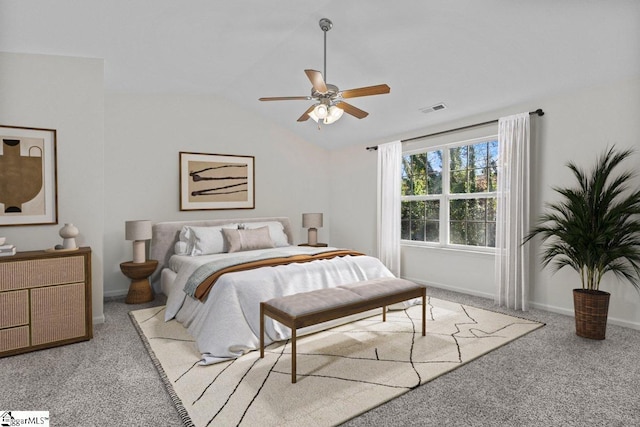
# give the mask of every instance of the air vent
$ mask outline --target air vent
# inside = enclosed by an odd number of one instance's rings
[[[418,110],[425,114],[437,111],[443,110],[447,108],[446,104],[442,103],[440,103],[427,107],[421,108]]]

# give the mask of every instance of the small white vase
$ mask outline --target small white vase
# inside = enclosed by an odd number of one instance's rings
[[[77,248],[75,238],[79,233],[78,228],[71,223],[67,223],[60,229],[59,234],[63,239],[63,249],[73,249]]]

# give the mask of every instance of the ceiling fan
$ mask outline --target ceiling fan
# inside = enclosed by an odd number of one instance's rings
[[[318,102],[308,108],[297,121],[302,122],[311,118],[318,123],[321,120],[324,124],[330,124],[338,120],[342,115],[345,112],[359,119],[366,117],[368,113],[344,101],[344,99],[390,93],[390,87],[385,84],[351,89],[341,91],[337,86],[326,83],[326,37],[327,33],[333,26],[332,21],[326,18],[322,18],[319,22],[320,27],[324,33],[324,73],[314,70],[308,69],[304,70],[312,85],[311,96],[265,97],[258,99],[262,101],[303,100],[314,100]]]

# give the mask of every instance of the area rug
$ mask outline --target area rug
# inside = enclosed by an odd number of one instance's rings
[[[186,426],[327,426],[339,424],[479,357],[542,326],[541,323],[434,298],[428,298],[426,337],[421,337],[421,306],[413,306],[408,309],[388,312],[386,322],[378,315],[297,339],[297,384],[291,384],[290,342],[276,342],[265,349],[265,359],[260,359],[258,351],[253,351],[235,360],[208,366],[197,365],[200,358],[193,339],[177,321],[164,322],[164,307],[155,307],[131,312],[131,317]]]

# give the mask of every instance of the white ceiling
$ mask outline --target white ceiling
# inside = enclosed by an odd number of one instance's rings
[[[438,124],[560,93],[640,75],[640,1],[636,0],[482,0],[395,0],[269,0],[223,1],[201,0],[0,0],[0,51],[105,58],[105,92],[215,94],[280,125],[311,142],[330,149],[373,141]],[[258,102],[262,96],[304,96],[310,93],[310,84],[302,70],[309,68],[323,71],[323,33],[317,22],[326,16],[335,24],[327,35],[327,81],[344,89],[387,83],[391,88],[391,94],[351,99],[350,103],[371,114],[361,121],[349,115],[319,131],[313,121],[295,122],[312,101]],[[444,101],[447,110],[425,114],[418,110]]]

